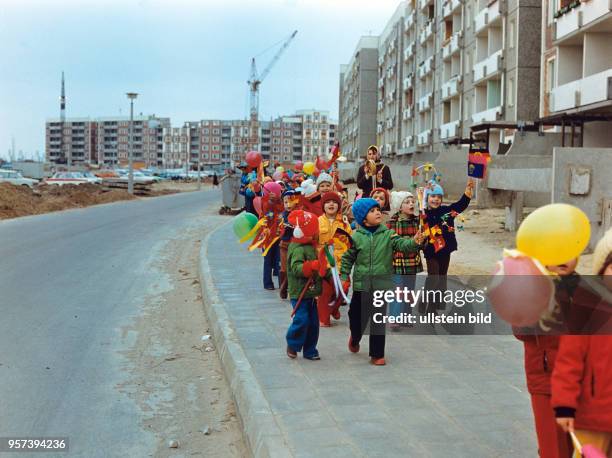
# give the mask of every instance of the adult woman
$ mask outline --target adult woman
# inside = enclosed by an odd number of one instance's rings
[[[362,191],[362,196],[369,197],[374,188],[383,188],[389,191],[394,188],[390,168],[381,162],[379,153],[377,147],[373,145],[368,148],[364,165],[360,167],[357,177],[357,185]]]

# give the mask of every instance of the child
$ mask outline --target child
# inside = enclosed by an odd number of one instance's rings
[[[560,341],[556,364],[551,379],[552,393],[551,405],[554,409],[557,423],[565,432],[574,432],[582,446],[589,444],[596,447],[602,451],[605,456],[612,457],[612,335],[562,335]],[[604,283],[612,277],[612,229],[607,231],[596,247],[593,258],[593,274],[603,277]]]
[[[348,220],[344,217],[340,211],[342,203],[342,199],[338,193],[331,191],[322,195],[321,202],[323,208],[324,214],[319,217],[319,230],[318,247],[320,251],[326,245],[331,244],[334,249],[334,257],[338,271],[340,270],[342,256],[348,248],[350,243],[350,236],[352,232]],[[335,297],[335,291],[332,279],[328,280],[324,279],[322,283],[322,294],[319,296],[317,304],[320,326],[325,327],[331,327],[330,314],[336,320],[340,319],[340,313],[339,309],[342,297]]]
[[[350,330],[351,334],[348,343],[349,351],[356,353],[360,350],[359,343],[368,322],[370,322],[369,353],[372,364],[379,366],[386,365],[384,356],[385,340],[385,329],[384,324],[376,323],[372,320],[374,309],[372,302],[372,275],[386,275],[391,276],[393,272],[392,260],[394,251],[401,251],[407,254],[418,250],[418,244],[423,243],[422,235],[419,231],[413,239],[400,237],[382,224],[382,214],[378,202],[371,198],[362,198],[354,203],[352,209],[355,219],[360,225],[359,229],[352,235],[352,245],[343,256],[341,267],[341,277],[344,283],[344,288],[347,292],[350,285],[350,273],[354,266],[353,279],[353,291],[349,311]],[[376,309],[376,313],[384,313],[384,308]]]
[[[293,210],[288,217],[289,223],[294,227],[293,236],[289,245],[287,261],[288,267],[287,271],[289,295],[295,313],[291,324],[286,334],[287,346],[286,352],[289,358],[296,359],[298,351],[303,351],[304,358],[311,360],[320,360],[319,354],[316,348],[319,334],[319,321],[315,299],[321,292],[321,277],[325,274],[326,266],[318,261],[315,238],[318,232],[318,220],[316,215],[300,210]]]
[[[279,243],[280,251],[280,272],[279,279],[280,299],[287,299],[288,295],[287,290],[288,285],[287,274],[287,252],[289,244],[293,234],[293,228],[289,225],[288,216],[293,209],[295,209],[297,202],[296,190],[290,189],[283,193],[284,212],[283,213],[284,231]]]
[[[425,227],[424,231],[427,243],[423,249],[427,264],[427,271],[426,290],[446,290],[446,277],[450,262],[451,253],[457,250],[457,243],[455,235],[454,218],[468,207],[472,196],[474,185],[473,179],[469,179],[464,193],[458,201],[448,205],[441,205],[444,193],[443,189],[438,183],[433,183],[426,191],[425,197],[426,201],[423,223]],[[439,308],[444,307],[440,303],[429,303],[427,311],[433,313]]]
[[[399,210],[393,214],[387,224],[387,227],[392,230],[401,237],[412,238],[416,235],[419,229],[419,217],[415,215],[415,198],[410,192],[394,193],[400,197],[400,203]],[[401,251],[394,252],[393,257],[393,264],[395,275],[395,285],[405,287],[410,289],[414,289],[416,278],[416,274],[423,271],[422,263],[419,250],[406,254]],[[404,310],[404,304],[394,302],[391,306],[391,314],[399,317]],[[400,326],[396,324],[392,324],[390,329],[397,330]],[[410,311],[411,307],[406,309]]]
[[[384,188],[380,187],[372,190],[370,197],[371,197],[379,203],[382,213],[390,211],[390,205],[389,192]]]
[[[321,172],[317,178],[316,183],[317,191],[321,197],[324,193],[332,191],[333,187],[333,180],[332,176],[325,172]]]

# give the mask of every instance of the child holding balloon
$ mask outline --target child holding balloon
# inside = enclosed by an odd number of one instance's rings
[[[587,447],[591,448],[595,447],[600,454],[595,456],[612,456],[612,335],[607,335],[561,335],[556,367],[552,375],[552,405],[554,409],[557,423],[564,431],[574,434],[577,440],[576,446],[581,447],[583,456],[587,456]],[[612,279],[612,229],[610,229],[598,243],[594,251],[593,274],[602,277],[603,283]]]

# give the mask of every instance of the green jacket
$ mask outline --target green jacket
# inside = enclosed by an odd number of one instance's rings
[[[362,227],[352,234],[352,247],[342,256],[341,271],[341,280],[348,280],[354,265],[353,278],[353,290],[359,291],[392,287],[392,277],[394,273],[393,260],[393,251],[401,251],[407,254],[419,251],[419,247],[413,239],[400,237],[392,230],[381,224],[373,234]],[[381,276],[375,280],[384,280],[381,284],[373,285],[373,276]]]
[[[288,247],[287,262],[288,296],[292,299],[298,299],[304,287],[307,282],[308,278],[303,275],[302,270],[304,261],[318,260],[317,252],[311,244],[302,244],[291,242]],[[315,273],[313,282],[305,294],[303,298],[311,298],[319,296],[322,290],[322,283],[318,273]]]

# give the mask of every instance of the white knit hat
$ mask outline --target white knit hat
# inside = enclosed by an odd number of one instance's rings
[[[390,206],[391,214],[393,214],[400,210],[401,206],[405,199],[410,197],[414,198],[414,196],[411,192],[405,191],[391,191],[391,204]]]
[[[321,172],[318,177],[316,181],[316,182],[317,189],[322,182],[326,182],[333,183],[333,181],[332,177],[328,173],[322,172]]]
[[[599,274],[599,271],[603,268],[605,261],[608,256],[612,251],[612,228],[610,228],[599,241],[596,246],[593,255],[593,274],[595,275]]]

